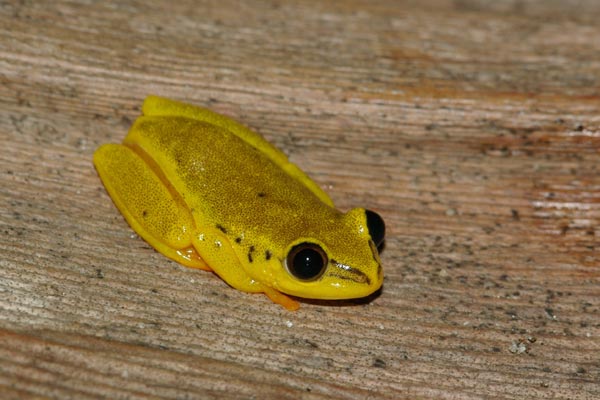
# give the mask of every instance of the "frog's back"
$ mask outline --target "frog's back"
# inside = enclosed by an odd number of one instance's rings
[[[228,130],[210,123],[179,116],[143,116],[136,121],[124,143],[142,154],[152,154],[152,162],[188,206],[198,225],[209,223],[230,229],[257,226],[271,226],[279,236],[285,235],[285,231],[295,231],[294,225],[301,225],[307,210],[313,213],[325,212],[326,216],[314,216],[318,218],[328,218],[336,211],[324,202],[304,183],[292,176],[263,152]],[[284,213],[288,226],[281,226],[281,220]]]
[[[218,114],[210,110],[203,108],[161,97],[150,95],[145,100],[142,109],[144,115],[149,116],[174,117],[183,117],[194,120],[206,122],[217,127],[221,128],[243,140],[249,145],[257,149],[265,156],[295,179],[299,181],[311,191],[323,202],[332,207],[334,206],[332,201],[328,195],[298,167],[294,164],[289,162],[285,154],[266,140],[260,135],[234,120],[223,115]]]

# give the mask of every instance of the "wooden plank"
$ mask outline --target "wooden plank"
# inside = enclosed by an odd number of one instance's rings
[[[442,1],[239,2],[225,1],[7,2],[0,3],[0,260],[0,392],[3,398],[286,398],[600,399],[600,179],[598,171],[600,146],[600,7],[596,1]],[[299,311],[291,314],[260,296],[236,292],[212,274],[183,268],[159,255],[132,232],[107,196],[91,164],[91,154],[100,143],[120,141],[138,114],[144,96],[153,93],[201,105],[231,116],[261,132],[326,189],[342,210],[361,205],[381,212],[389,230],[382,258],[386,275],[383,292],[367,300],[339,302],[304,301]]]

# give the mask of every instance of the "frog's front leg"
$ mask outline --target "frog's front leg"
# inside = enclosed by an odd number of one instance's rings
[[[297,301],[282,293],[272,288],[265,286],[263,290],[264,294],[273,302],[282,306],[290,311],[295,311],[299,309],[301,305]]]
[[[299,303],[286,295],[251,278],[246,272],[242,266],[237,255],[233,249],[229,240],[221,231],[212,229],[205,229],[195,235],[192,239],[193,246],[197,250],[201,257],[210,267],[215,273],[231,286],[241,291],[252,293],[263,293],[276,304],[278,304],[291,311],[299,309]]]

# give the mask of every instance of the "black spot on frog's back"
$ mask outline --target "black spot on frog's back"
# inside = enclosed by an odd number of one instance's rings
[[[253,252],[255,251],[255,247],[254,246],[250,246],[248,253],[248,260],[251,264],[253,261]]]

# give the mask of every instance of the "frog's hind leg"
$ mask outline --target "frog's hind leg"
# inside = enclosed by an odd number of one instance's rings
[[[155,163],[138,149],[116,144],[107,144],[100,147],[94,154],[94,164],[102,181],[114,203],[134,230],[138,234],[158,251],[168,257],[188,267],[211,270],[194,249],[190,237],[195,228],[191,213],[181,198],[166,180]]]

